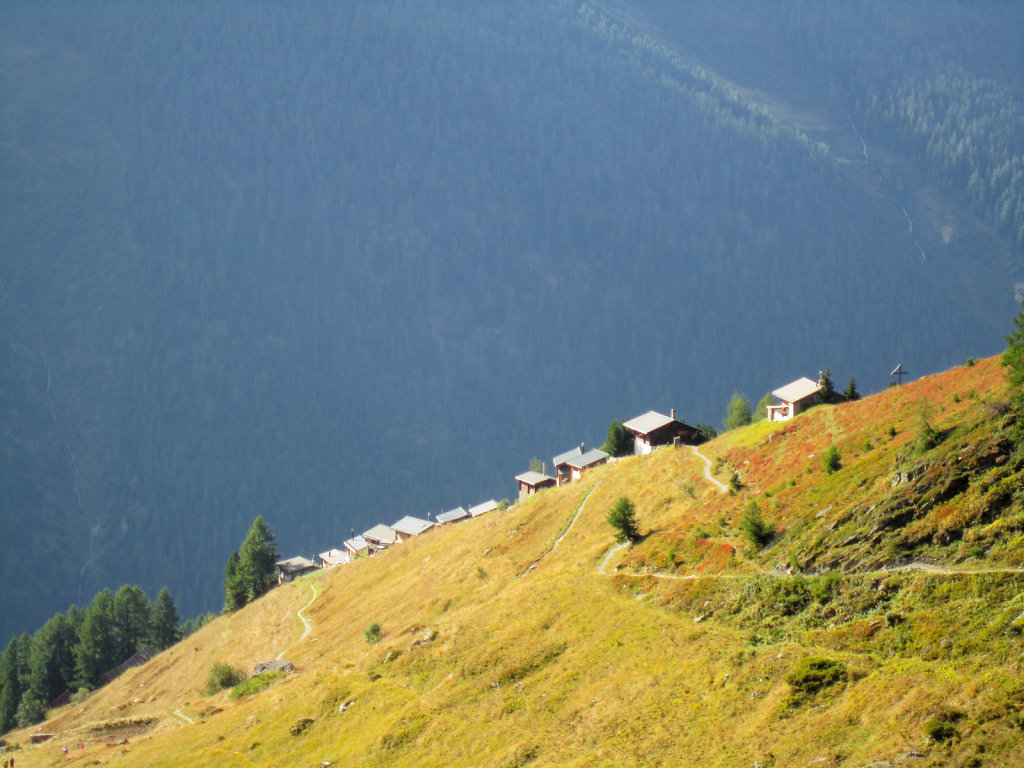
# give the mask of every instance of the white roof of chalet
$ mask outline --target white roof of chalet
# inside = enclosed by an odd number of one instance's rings
[[[344,542],[343,546],[350,551],[357,552],[367,548],[367,543],[363,537],[360,535]]]
[[[390,544],[395,542],[397,538],[396,532],[390,527],[382,524],[378,524],[363,533],[362,537],[367,540],[371,539],[386,544]]]
[[[335,565],[349,561],[350,554],[349,551],[341,549],[332,549],[319,553],[318,555],[325,564]]]
[[[649,411],[624,423],[623,426],[631,431],[641,434],[648,434],[653,431],[673,422],[673,418],[655,411]]]
[[[606,460],[609,454],[598,449],[592,449],[584,454],[567,462],[572,468],[583,469]]]
[[[306,568],[317,568],[316,564],[311,560],[302,556],[297,556],[285,559],[276,562],[275,566],[285,571],[289,571],[300,570]]]
[[[471,516],[475,517],[497,509],[498,507],[498,502],[492,499],[477,505],[470,507],[468,511]]]
[[[578,445],[576,448],[558,455],[553,458],[553,464],[556,468],[569,460],[583,455],[583,449]]]
[[[421,534],[433,527],[434,523],[426,520],[409,516],[405,516],[390,527],[394,530],[403,534],[414,536]]]
[[[444,523],[455,522],[470,517],[469,512],[461,506],[454,509],[437,515],[437,523]]]
[[[529,485],[536,485],[542,482],[547,481],[555,482],[555,478],[546,475],[542,473],[536,472],[531,470],[516,476],[516,480],[520,481]]]
[[[794,403],[811,396],[820,391],[821,388],[816,381],[803,377],[772,392],[774,396],[785,402]]]

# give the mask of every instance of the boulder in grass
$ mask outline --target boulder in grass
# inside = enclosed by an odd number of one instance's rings
[[[296,670],[292,662],[284,660],[278,661],[266,661],[256,664],[253,670],[253,675],[257,675],[269,672],[275,672],[279,671],[287,674]]]

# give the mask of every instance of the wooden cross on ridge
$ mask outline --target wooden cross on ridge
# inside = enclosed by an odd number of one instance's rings
[[[905,375],[909,375],[909,373],[904,370],[901,363],[891,372],[890,376],[898,376],[898,383],[902,385],[902,377]]]

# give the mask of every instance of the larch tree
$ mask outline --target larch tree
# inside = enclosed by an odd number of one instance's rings
[[[752,413],[750,404],[746,396],[736,391],[732,396],[727,407],[727,413],[724,423],[725,428],[729,430],[750,424],[752,420]]]
[[[95,689],[104,683],[103,673],[119,663],[115,660],[117,645],[114,630],[114,597],[108,588],[98,593],[85,613],[79,633],[79,642],[75,649],[76,673],[76,682],[79,687]]]
[[[180,619],[177,608],[168,590],[165,586],[160,591],[154,603],[150,617],[149,630],[149,640],[158,650],[162,650],[176,643],[180,637],[179,629]]]
[[[113,628],[115,640],[115,664],[119,663],[138,651],[148,639],[151,612],[152,608],[149,599],[140,587],[126,584],[120,587],[114,597],[113,606]]]
[[[225,610],[229,611],[237,609],[268,591],[275,582],[277,554],[275,537],[262,516],[258,516],[254,521],[246,537],[238,551],[232,554],[225,568]]]

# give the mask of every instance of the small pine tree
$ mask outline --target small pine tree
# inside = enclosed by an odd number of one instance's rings
[[[382,637],[382,628],[379,622],[375,621],[366,627],[363,633],[365,641],[369,644],[374,644],[380,641]]]
[[[841,462],[840,455],[834,444],[826,450],[823,456],[823,463],[827,474],[832,474],[838,471],[841,467]]]
[[[774,404],[775,397],[770,393],[766,393],[758,403],[754,416],[757,421],[766,419],[768,415],[767,407]]]
[[[726,429],[730,430],[750,424],[752,420],[752,416],[750,404],[746,397],[742,394],[738,392],[734,392],[727,407],[727,414],[723,423]]]
[[[852,375],[843,393],[844,398],[848,401],[854,401],[860,399],[861,396],[857,389],[855,379]]]
[[[830,376],[830,371],[827,367],[820,376],[821,396],[824,402],[829,402],[833,399],[835,392],[834,384]]]
[[[613,420],[609,428],[606,442],[601,449],[613,457],[619,457],[631,454],[633,452],[634,442],[633,434],[618,420]]]
[[[626,497],[621,497],[607,514],[606,520],[616,531],[616,538],[619,543],[636,542],[640,537],[636,520],[634,504]]]
[[[240,559],[237,550],[230,555],[225,567],[225,579],[224,586],[225,598],[224,611],[230,612],[244,606],[246,602],[246,588],[241,579],[239,568]]]
[[[751,500],[747,505],[739,522],[740,528],[744,535],[751,543],[762,546],[770,539],[773,533],[773,528],[764,521],[756,501]]]

